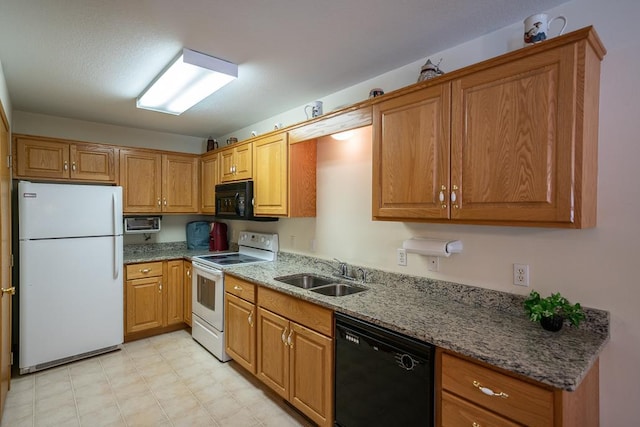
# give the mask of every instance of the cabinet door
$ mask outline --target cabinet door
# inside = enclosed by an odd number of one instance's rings
[[[255,305],[226,292],[225,297],[225,327],[226,351],[236,362],[249,371],[254,374],[256,373],[256,335],[255,320],[256,318]]]
[[[59,142],[47,139],[16,137],[14,140],[15,147],[14,152],[17,159],[16,176],[23,177],[65,179],[69,178],[69,144],[64,142]]]
[[[199,209],[198,166],[199,162],[196,156],[171,155],[162,155],[162,211],[170,213],[197,213]]]
[[[220,168],[221,168],[220,174],[220,178],[221,182],[233,181],[235,179],[234,168],[235,157],[234,156],[234,148],[229,148],[224,150],[219,153]]]
[[[290,363],[290,400],[292,404],[320,425],[333,425],[333,340],[296,323],[290,322],[293,333],[290,345],[291,358]]]
[[[184,260],[183,264],[184,272],[184,321],[187,325],[192,326],[192,262]]]
[[[126,281],[126,334],[162,327],[162,277],[152,277],[148,278],[131,280]]]
[[[126,213],[152,213],[161,212],[162,176],[162,168],[161,155],[153,152],[133,150],[120,150],[120,184],[123,188],[123,211]]]
[[[254,183],[254,214],[259,215],[281,215],[286,216],[288,212],[288,182],[287,133],[281,133],[253,141],[254,169],[253,173]]]
[[[77,180],[111,182],[115,182],[116,178],[116,149],[112,147],[105,147],[88,144],[72,144],[70,147],[70,178]]]
[[[262,308],[258,308],[257,329],[257,376],[268,386],[285,399],[289,399],[289,347],[287,343],[287,337],[291,332],[288,320]]]
[[[381,219],[404,218],[408,219],[447,218],[449,214],[448,198],[449,184],[450,140],[450,85],[446,83],[430,87],[374,105],[373,112],[373,217]]]
[[[164,326],[180,323],[184,322],[184,273],[182,260],[166,261],[166,267],[164,293],[164,305],[165,321]]]
[[[205,155],[201,159],[201,172],[200,187],[201,191],[200,198],[201,202],[200,209],[200,213],[206,213],[215,214],[215,187],[219,182],[219,168],[218,153]]]
[[[576,79],[574,69],[576,60],[572,46],[565,46],[467,75],[453,82],[452,93],[452,185],[456,187],[457,202],[453,203],[452,219],[556,222],[573,222],[573,131],[575,116],[575,100],[573,95]]]
[[[234,149],[235,165],[235,180],[244,180],[252,178],[253,168],[253,159],[252,144],[248,143],[239,146]]]

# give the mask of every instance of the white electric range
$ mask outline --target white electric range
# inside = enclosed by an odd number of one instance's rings
[[[224,268],[235,265],[241,265],[272,261],[276,260],[278,249],[278,235],[244,231],[239,234],[238,245],[240,250],[236,252],[196,256],[192,258],[192,337],[202,345],[222,362],[231,360],[225,351],[224,328]]]

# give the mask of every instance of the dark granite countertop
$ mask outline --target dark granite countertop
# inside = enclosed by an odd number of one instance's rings
[[[231,266],[223,270],[228,273],[355,317],[530,378],[557,388],[570,391],[575,390],[594,363],[609,339],[609,312],[585,307],[587,318],[577,329],[566,325],[560,332],[543,331],[540,325],[529,321],[522,308],[523,296],[453,283],[368,269],[367,291],[340,297],[325,296],[276,281],[274,277],[305,272],[330,276],[330,268],[310,257],[280,252],[277,261],[246,265]],[[176,248],[165,251],[149,251],[146,259],[143,253],[125,255],[125,263],[139,262],[195,256],[204,252],[188,251],[185,246],[182,252]]]

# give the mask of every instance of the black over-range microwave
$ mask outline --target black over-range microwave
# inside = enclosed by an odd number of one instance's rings
[[[279,218],[267,217],[258,217],[254,216],[253,207],[253,181],[243,181],[238,182],[219,184],[215,186],[215,200],[216,212],[215,217],[219,219],[238,220],[267,221],[277,221]]]

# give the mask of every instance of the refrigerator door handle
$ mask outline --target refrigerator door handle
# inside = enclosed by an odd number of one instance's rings
[[[113,239],[114,257],[114,278],[119,278],[120,274],[122,263],[120,259],[117,241],[118,237],[116,233],[118,224],[117,223],[118,217],[117,210],[117,206],[118,206],[115,193],[112,194],[113,220],[113,231],[114,235]]]

